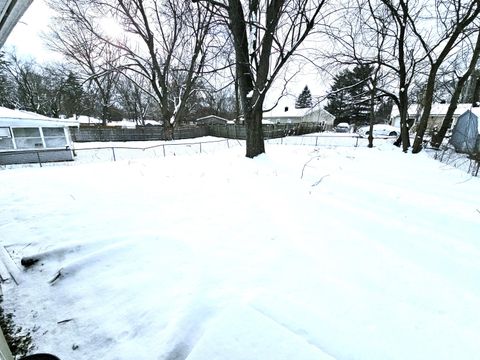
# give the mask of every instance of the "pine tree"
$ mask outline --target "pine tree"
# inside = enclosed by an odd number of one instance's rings
[[[312,106],[312,96],[308,86],[305,86],[303,90],[299,96],[298,97],[295,106],[295,108],[311,108]]]
[[[70,71],[63,85],[62,91],[61,112],[68,117],[72,117],[74,115],[78,115],[83,114],[86,110],[85,98],[86,96],[85,92],[79,80],[77,75]]]
[[[6,71],[8,64],[5,58],[4,53],[0,52],[0,106],[5,107],[13,107],[11,92],[12,92],[12,85],[10,79],[9,79]]]
[[[336,117],[335,123],[346,122],[350,124],[362,125],[368,123],[370,110],[369,105],[370,91],[368,87],[368,81],[373,71],[373,67],[369,65],[361,65],[351,69],[345,69],[334,77],[334,82],[331,90],[331,94],[327,97],[328,105],[324,108]]]

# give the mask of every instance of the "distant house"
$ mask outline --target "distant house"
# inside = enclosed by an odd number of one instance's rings
[[[329,130],[333,127],[335,116],[334,116],[319,106],[308,108],[298,109],[293,106],[278,106],[270,111],[264,112],[263,117],[264,123],[277,124],[288,124],[308,122],[311,123],[317,123],[322,125]]]
[[[452,144],[457,152],[466,153],[480,153],[480,108],[476,107],[468,110],[461,115],[459,117],[453,129],[451,138],[450,139],[450,144]]]
[[[427,130],[432,130],[436,128],[440,128],[442,124],[450,104],[433,103],[428,121]],[[411,104],[408,109],[408,114],[409,128],[412,128],[418,121],[422,113],[422,107],[418,104]],[[461,103],[458,104],[453,116],[452,128],[454,126],[459,116],[463,114],[466,111],[471,108],[471,104]],[[398,107],[394,106],[391,113],[390,120],[391,125],[396,127],[400,127],[400,115]]]
[[[73,118],[68,119],[71,120],[78,121],[80,125],[102,125],[103,123],[104,122],[100,119],[93,117],[84,115],[80,115]]]
[[[194,124],[199,125],[226,125],[229,120],[226,119],[215,115],[207,115],[209,116],[202,117],[195,120],[194,119]]]
[[[78,126],[78,123],[67,120],[55,119],[50,118],[34,113],[8,109],[0,106],[0,165],[29,163],[59,161],[68,161],[73,160],[73,156],[68,126]]]

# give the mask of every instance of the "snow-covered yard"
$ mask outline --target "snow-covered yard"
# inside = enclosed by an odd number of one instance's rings
[[[33,256],[41,260],[16,274],[19,285],[3,284],[5,308],[15,313],[17,323],[31,329],[39,351],[51,352],[64,359],[185,359],[192,360],[299,359],[383,359],[478,359],[480,352],[480,180],[422,155],[404,154],[386,142],[373,149],[346,147],[318,148],[307,146],[267,144],[267,153],[252,160],[244,158],[244,147],[236,146],[211,153],[39,168],[19,168],[0,171],[0,241],[18,265],[22,257]]]

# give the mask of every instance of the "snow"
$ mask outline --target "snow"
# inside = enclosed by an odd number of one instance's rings
[[[297,145],[286,145],[288,141],[267,142],[267,153],[252,160],[244,157],[244,147],[219,148],[214,152],[108,162],[38,168],[16,168],[0,171],[0,216],[1,242],[18,265],[23,256],[39,258],[37,263],[21,272],[21,284],[3,283],[4,306],[15,314],[16,323],[31,329],[38,352],[51,352],[63,359],[186,359],[190,360],[241,359],[475,359],[480,350],[480,290],[479,279],[480,180],[429,158],[426,154],[404,154],[387,141],[377,142],[375,148],[340,146],[316,148],[314,136]]]
[[[32,127],[42,127],[40,126],[49,127],[78,126],[78,123],[73,121],[62,119],[51,118],[32,112],[25,111],[21,110],[15,110],[3,107],[0,107],[0,126],[13,126],[17,127],[21,126]]]

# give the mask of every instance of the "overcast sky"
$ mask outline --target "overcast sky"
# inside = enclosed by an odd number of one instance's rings
[[[47,32],[49,24],[53,15],[53,11],[48,7],[44,0],[34,0],[32,4],[15,27],[8,39],[3,50],[9,51],[14,48],[17,55],[23,58],[32,58],[41,63],[52,61],[61,61],[61,57],[57,54],[47,49],[41,36],[41,32]],[[323,95],[329,87],[319,75],[317,70],[307,66],[302,66],[302,73],[289,82],[287,90],[292,96],[281,101],[281,106],[290,105],[294,103],[295,97],[299,95],[306,84],[310,88],[312,95],[317,96]],[[276,98],[282,87],[283,89],[283,81],[279,81],[275,89],[272,89],[270,99]]]
[[[58,55],[48,50],[45,46],[43,41],[40,36],[41,32],[48,31],[48,25],[52,16],[52,12],[46,4],[44,0],[34,0],[21,19],[11,33],[7,41],[3,50],[10,51],[13,47],[19,57],[30,57],[35,59],[41,63],[61,58]]]

